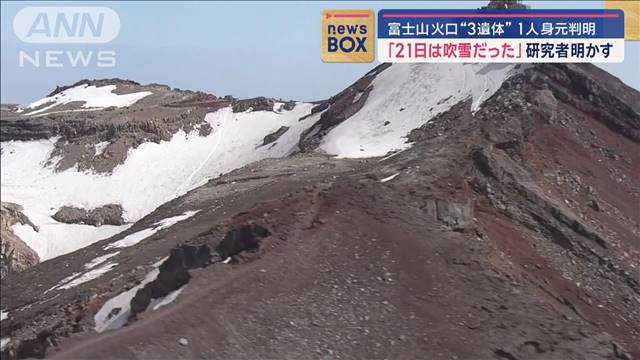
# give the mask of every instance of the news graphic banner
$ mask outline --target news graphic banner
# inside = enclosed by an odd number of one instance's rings
[[[379,62],[481,62],[548,63],[557,62],[580,63],[604,62],[612,63],[624,61],[624,12],[616,9],[580,10],[405,10],[393,9],[378,11],[377,53]]]
[[[322,15],[322,61],[327,62],[372,62],[375,58],[375,16],[373,10],[359,10],[336,9],[332,10],[323,10]]]

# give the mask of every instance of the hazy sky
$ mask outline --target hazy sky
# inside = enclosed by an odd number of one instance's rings
[[[323,99],[333,95],[367,72],[374,64],[327,64],[320,61],[320,15],[322,10],[332,8],[370,8],[376,10],[384,8],[477,8],[487,1],[341,2],[240,2],[148,2],[57,2],[37,3],[1,2],[1,102],[27,104],[46,95],[58,85],[70,84],[84,78],[121,77],[144,83],[161,83],[180,88],[205,91],[218,95],[230,94],[240,97],[267,96],[301,100]],[[14,15],[24,6],[108,6],[117,12],[121,21],[120,35],[113,41],[103,45],[32,45],[21,42],[15,35],[12,27]],[[18,54],[20,50],[31,52],[38,50],[116,50],[118,64],[113,68],[37,68],[30,66],[18,67]],[[640,74],[637,69],[640,59],[640,42],[627,42],[625,63],[602,66],[635,88],[640,88]],[[602,8],[602,1],[526,1],[534,8]]]

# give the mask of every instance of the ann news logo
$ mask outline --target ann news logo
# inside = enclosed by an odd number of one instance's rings
[[[338,10],[325,10],[322,14],[322,61],[327,62],[372,62],[374,59],[374,39],[375,35],[374,22],[374,14],[372,10],[348,10],[340,9]]]
[[[116,38],[120,30],[120,19],[117,13],[108,7],[80,7],[69,6],[65,7],[26,7],[22,9],[15,15],[13,25],[16,36],[25,43],[33,44],[18,50],[19,67],[32,66],[36,68],[87,67],[93,66],[100,67],[114,67],[116,63],[116,52],[101,45],[97,46],[91,44],[107,44]],[[56,44],[55,49],[50,48],[48,44]]]

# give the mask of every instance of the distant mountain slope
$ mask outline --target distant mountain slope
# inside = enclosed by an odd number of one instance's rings
[[[77,249],[120,232],[164,202],[168,201],[210,178],[265,157],[286,156],[296,144],[305,122],[298,122],[299,118],[308,113],[311,105],[263,98],[243,100],[229,98],[219,99],[211,95],[171,89],[160,85],[142,86],[134,82],[116,79],[88,81],[57,89],[49,96],[24,109],[15,110],[2,119],[2,198],[21,205],[38,229],[18,224],[13,231],[45,260]],[[90,210],[110,204],[123,207],[126,225],[116,226],[109,225],[65,224],[51,218],[64,206]],[[287,130],[271,142],[265,144],[265,137],[285,126]]]

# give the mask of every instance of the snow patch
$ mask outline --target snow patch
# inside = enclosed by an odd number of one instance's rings
[[[394,157],[400,154],[407,149],[403,149],[403,150],[392,152],[388,155],[384,157],[379,160],[378,161],[378,162],[382,162],[389,159]]]
[[[0,351],[3,351],[10,341],[10,337],[7,337],[0,339]]]
[[[73,275],[69,277],[64,279],[57,285],[53,288],[47,291],[57,289],[69,289],[79,285],[98,278],[106,273],[110,271],[118,265],[117,263],[109,263],[102,266],[86,272],[79,276]]]
[[[8,317],[9,312],[4,310],[0,310],[0,321],[7,319]]]
[[[178,195],[184,194],[189,190],[204,184],[208,180],[253,162],[268,158],[284,157],[296,149],[300,134],[318,120],[319,113],[300,121],[298,120],[311,112],[312,104],[299,104],[292,110],[279,113],[262,111],[256,112],[233,113],[231,108],[225,108],[206,115],[205,119],[214,130],[207,138],[201,138],[205,146],[193,143],[200,150],[197,155],[189,153],[190,159],[196,158],[201,159],[199,163],[185,159],[178,167],[184,167],[184,172],[189,174],[177,188]],[[274,145],[265,147],[261,146],[266,135],[276,132],[281,126],[286,126],[290,129],[281,136]],[[202,154],[207,154],[203,159]]]
[[[95,267],[103,263],[112,257],[113,257],[119,254],[119,250],[115,252],[111,253],[101,256],[95,258],[89,262],[84,265],[85,270],[86,269],[90,269]]]
[[[127,94],[116,94],[112,92],[116,89],[116,85],[109,85],[98,87],[86,84],[67,89],[52,96],[41,99],[30,104],[27,108],[32,109],[42,106],[48,105],[40,109],[24,114],[27,116],[42,113],[57,106],[67,104],[73,102],[83,102],[82,108],[92,108],[123,107],[130,106],[145,97],[152,94],[153,92],[145,91]]]
[[[472,111],[476,111],[483,102],[490,97],[515,70],[515,65],[511,64],[395,64],[376,76],[372,83],[373,87],[362,109],[330,131],[324,138],[320,148],[329,154],[341,157],[353,158],[383,156],[391,151],[406,149],[412,145],[407,142],[406,135],[412,130],[418,128],[431,120],[434,116],[447,110],[461,101],[472,98]]]
[[[187,211],[180,215],[164,219],[153,224],[151,228],[144,229],[126,236],[122,239],[111,244],[106,245],[103,249],[130,247],[151,236],[157,232],[172,226],[179,222],[187,219],[199,212],[199,210],[195,211]]]
[[[380,180],[381,183],[384,183],[392,180],[399,175],[399,173],[395,173],[397,174],[394,174],[390,176]]]
[[[128,290],[121,293],[105,302],[98,312],[94,315],[95,329],[98,333],[108,330],[115,330],[120,328],[125,325],[129,317],[131,311],[130,306],[131,301],[137,292],[147,284],[155,280],[159,274],[158,268],[167,258],[165,257],[153,265],[153,270],[150,271],[141,282],[141,283]]]
[[[93,156],[98,156],[104,153],[105,148],[111,143],[107,141],[104,142],[102,142],[95,144],[95,155]]]
[[[154,311],[158,309],[163,306],[167,305],[173,302],[180,294],[184,289],[187,285],[183,285],[183,286],[176,290],[163,297],[158,299],[154,299],[150,305],[149,305],[152,309]]]

